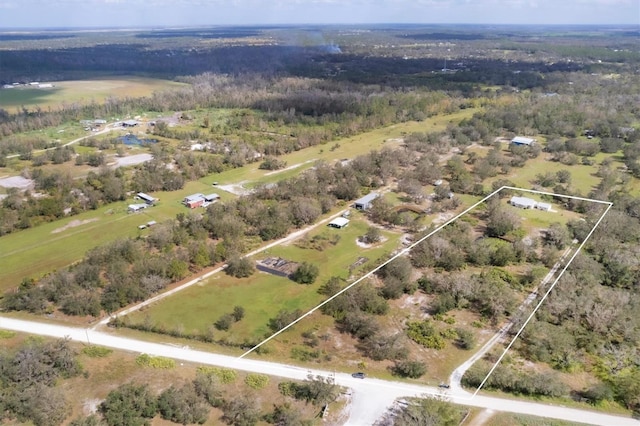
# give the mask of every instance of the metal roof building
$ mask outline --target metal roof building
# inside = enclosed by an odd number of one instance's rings
[[[354,207],[359,210],[367,210],[372,207],[371,206],[372,201],[379,197],[380,195],[379,193],[373,192],[359,199],[354,202]]]

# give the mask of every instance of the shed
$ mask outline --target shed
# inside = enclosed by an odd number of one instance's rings
[[[350,221],[344,217],[338,217],[329,222],[328,226],[334,228],[341,229],[345,227],[349,224]]]
[[[103,119],[96,119],[92,122],[96,125],[103,125],[107,123],[107,121]]]
[[[371,206],[372,201],[379,197],[380,193],[372,192],[354,202],[354,207],[359,210],[367,210],[372,207]]]
[[[127,121],[123,121],[122,124],[123,127],[134,127],[138,125],[140,123],[136,120],[125,120]]]
[[[200,193],[196,193],[188,196],[183,199],[183,204],[187,205],[187,204],[191,202],[200,200],[204,201],[205,200],[205,196],[204,195]]]
[[[511,198],[509,202],[512,206],[524,209],[531,209],[536,207],[537,203],[535,200],[524,197],[521,197],[515,196]]]
[[[154,204],[156,200],[157,199],[147,194],[140,192],[138,193],[137,194],[137,198],[138,197],[144,201],[148,204]]]
[[[551,211],[552,207],[551,204],[547,203],[538,202],[535,207],[536,209],[546,211]]]
[[[204,196],[205,201],[210,202],[212,202],[217,200],[221,197],[217,194],[214,193]]]
[[[148,207],[148,204],[130,204],[128,207],[128,212],[137,212],[144,209]]]
[[[511,144],[521,146],[533,146],[536,142],[536,140],[534,139],[520,136],[516,136],[511,140]]]
[[[149,227],[151,227],[157,224],[157,222],[153,220],[148,222],[147,222],[146,226]]]

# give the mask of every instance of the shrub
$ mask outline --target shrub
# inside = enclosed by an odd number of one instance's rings
[[[233,276],[237,278],[243,278],[251,276],[254,272],[255,268],[251,260],[245,257],[236,257],[229,258],[225,272],[229,275]]]
[[[92,358],[102,358],[107,356],[113,352],[112,349],[94,345],[85,346],[82,350],[82,353]]]
[[[248,374],[245,378],[245,384],[251,388],[257,390],[262,389],[268,385],[269,381],[269,377],[265,375],[259,374]]]
[[[392,368],[392,374],[402,377],[414,378],[418,378],[425,374],[427,370],[426,366],[424,363],[417,361],[406,360],[404,361],[396,361],[395,365]]]
[[[445,340],[436,330],[429,319],[423,321],[407,323],[407,336],[417,343],[428,348],[437,349],[443,349],[445,346]]]
[[[220,382],[224,384],[228,384],[233,382],[237,379],[237,374],[235,370],[225,368],[215,367],[199,367],[197,371],[203,374],[208,375],[213,375],[217,377],[220,381]]]
[[[16,334],[16,332],[8,330],[0,330],[0,339],[6,339],[13,338]]]
[[[169,358],[157,356],[151,356],[147,354],[140,354],[136,359],[136,364],[142,366],[154,368],[159,369],[170,369],[175,368],[175,360]]]
[[[294,273],[292,274],[291,279],[296,282],[302,284],[312,284],[316,279],[319,273],[319,269],[317,266],[307,262],[302,262],[298,267]]]

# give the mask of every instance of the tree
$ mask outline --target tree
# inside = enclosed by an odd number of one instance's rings
[[[245,309],[241,306],[234,306],[233,313],[231,314],[233,317],[234,321],[238,322],[239,321],[243,319],[245,315]]]
[[[471,331],[467,329],[463,328],[457,328],[456,331],[457,337],[456,341],[456,345],[463,349],[468,350],[473,349],[476,344],[476,339],[475,334]]]
[[[393,374],[402,377],[414,378],[418,378],[425,374],[427,370],[426,366],[423,362],[410,360],[403,360],[401,361],[396,361],[394,365],[391,370]]]
[[[247,394],[243,394],[223,403],[223,414],[222,419],[226,424],[234,426],[250,426],[256,424],[260,417],[260,412],[257,403],[257,399]]]
[[[134,426],[142,426],[150,424],[148,419],[153,418],[157,412],[157,402],[156,397],[152,394],[148,385],[137,385],[132,383],[128,383],[120,386],[108,394],[106,399],[100,404],[99,409],[108,425],[113,426],[129,425]]]
[[[302,284],[312,284],[318,276],[319,272],[319,268],[315,265],[308,262],[304,261],[298,267],[291,276],[291,279],[296,282]]]
[[[193,383],[189,383],[180,388],[173,385],[161,393],[158,398],[158,409],[163,419],[184,425],[196,423],[201,424],[205,423],[208,417],[209,409],[203,396],[198,394]]]
[[[416,425],[425,426],[456,426],[460,424],[467,414],[467,410],[447,402],[429,398],[424,399],[413,399],[408,405],[402,406],[395,406],[393,410],[381,421],[380,426],[412,426]]]
[[[497,206],[488,210],[487,224],[485,234],[490,237],[501,237],[518,228],[520,221],[519,217],[514,213],[499,206]]]
[[[254,272],[255,268],[251,260],[246,257],[233,256],[227,263],[227,267],[225,270],[226,273],[237,278],[243,278],[251,276]]]
[[[280,310],[276,317],[270,319],[268,323],[269,328],[274,332],[278,331],[285,327],[297,319],[303,314],[301,310],[290,311],[284,310]]]
[[[379,228],[375,226],[369,226],[363,238],[364,242],[368,244],[374,244],[380,241],[382,236],[382,235]]]
[[[566,226],[559,223],[552,223],[546,231],[544,235],[544,241],[545,243],[553,246],[559,250],[563,249],[570,243],[571,239],[569,232]]]

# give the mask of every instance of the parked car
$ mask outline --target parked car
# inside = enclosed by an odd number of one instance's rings
[[[442,383],[438,385],[438,387],[448,389],[450,388],[450,385],[445,383]]]
[[[356,372],[352,374],[352,377],[355,378],[364,379],[366,377],[365,373],[361,372]]]

